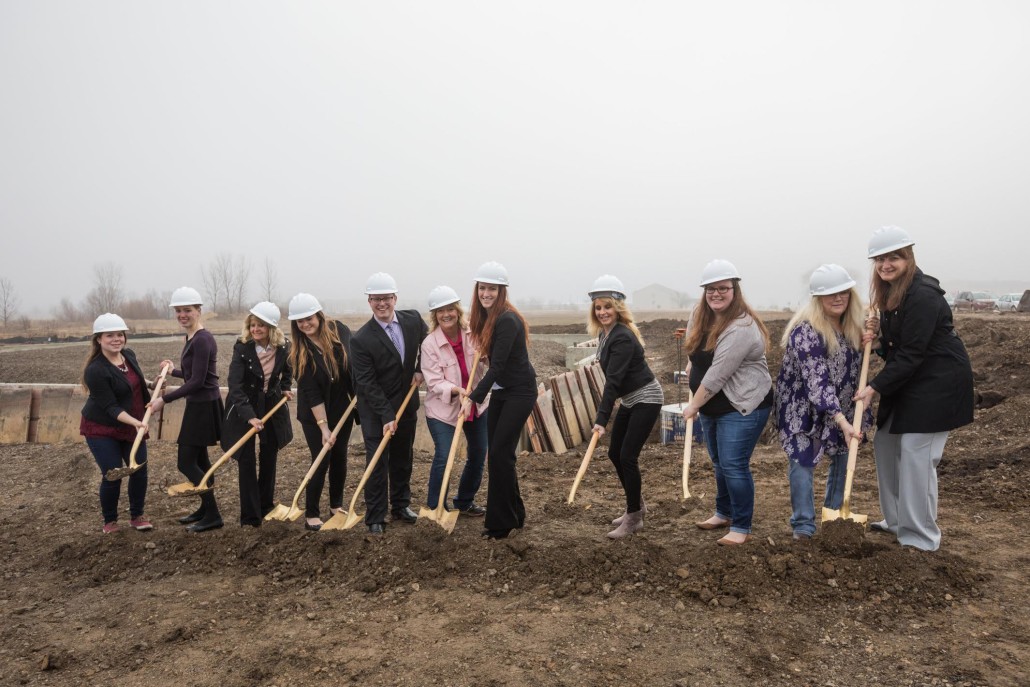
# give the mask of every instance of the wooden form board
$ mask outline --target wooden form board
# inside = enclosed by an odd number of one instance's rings
[[[562,428],[568,447],[576,446],[583,442],[583,437],[579,422],[577,418],[572,395],[564,374],[555,376],[551,380],[556,407],[561,414],[559,419],[562,424]]]
[[[583,396],[588,416],[588,422],[591,426],[587,429],[588,433],[592,429],[594,420],[597,414],[597,400],[595,400],[591,387],[587,379],[586,373],[583,369],[579,369],[574,372],[578,385]]]
[[[539,411],[543,426],[550,444],[550,450],[557,454],[562,454],[567,451],[568,447],[559,424],[553,400],[553,390],[548,388],[538,395],[536,407]]]
[[[37,426],[36,441],[40,443],[53,443],[85,441],[79,433],[82,407],[85,403],[87,395],[80,385],[70,387],[46,388],[42,389],[40,395],[39,418]]]
[[[593,418],[588,416],[586,405],[582,392],[579,387],[579,382],[574,372],[568,372],[563,375],[565,383],[569,390],[573,405],[575,416],[578,423],[582,439],[584,440],[591,435],[591,429],[593,425]]]
[[[27,442],[30,419],[32,389],[26,388],[8,388],[0,389],[0,444],[9,444]]]

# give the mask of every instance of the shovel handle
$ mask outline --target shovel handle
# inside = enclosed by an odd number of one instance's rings
[[[690,499],[689,484],[689,475],[693,437],[693,428],[694,418],[692,417],[686,421],[685,430],[682,475],[682,480],[683,500]],[[688,394],[688,404],[692,401],[693,393],[691,390]]]
[[[221,466],[252,437],[257,433],[258,429],[252,426],[236,443],[217,460],[207,472],[197,487],[207,488],[208,482],[216,470]],[[270,420],[273,415],[287,402],[287,398],[283,396],[278,403],[261,418],[262,424]]]
[[[845,485],[841,510],[845,514],[850,513],[850,497],[860,442],[859,436],[853,436],[849,444],[849,449]],[[859,383],[858,394],[866,388],[870,360],[872,343],[870,341],[865,344],[863,352],[863,359]],[[854,425],[861,434],[863,421],[864,405],[863,400],[857,400],[855,406]]]
[[[135,458],[139,447],[148,428],[147,426],[152,415],[152,409],[148,403],[145,413],[141,421],[144,425],[139,428],[130,452],[130,463],[129,467],[135,467],[137,464]],[[163,366],[159,375],[155,382],[152,398],[158,396],[169,372],[172,366],[166,365]]]
[[[586,452],[577,473],[567,501],[569,505],[573,504],[577,489],[585,474],[594,451],[600,435],[600,431],[594,431]]]
[[[377,464],[380,457],[393,435],[389,433],[385,433],[383,438],[371,460],[370,460],[354,493],[347,512],[353,514],[356,506],[357,499],[362,492],[369,477]],[[413,381],[401,405],[396,414],[395,420],[399,421],[403,414],[413,394],[418,387],[418,383]]]
[[[325,444],[306,473],[293,499],[291,509],[296,508],[300,496],[306,486],[317,469],[330,448],[330,444]],[[356,395],[351,401],[345,412],[332,431],[331,436],[334,441],[343,427],[346,421],[356,406],[357,399]]]
[[[444,511],[446,495],[453,464],[457,449],[460,442],[461,430],[466,419],[465,414],[459,411],[459,416],[456,425],[444,473],[441,482],[438,503],[434,510],[439,513]],[[470,393],[475,376],[475,370],[477,369],[481,356],[481,352],[477,350],[471,368],[472,372],[466,385],[465,391],[466,396]]]

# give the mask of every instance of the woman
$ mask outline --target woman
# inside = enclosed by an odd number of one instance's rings
[[[704,269],[700,286],[704,287],[703,299],[695,309],[684,345],[690,361],[689,385],[694,395],[683,411],[684,419],[699,417],[709,454],[713,464],[717,487],[715,515],[696,524],[700,529],[713,530],[728,527],[730,531],[716,543],[726,546],[740,545],[750,540],[754,501],[754,484],[750,466],[751,456],[769,416],[772,404],[772,387],[765,354],[768,344],[768,331],[745,300],[739,284],[741,278],[735,267],[726,260],[713,260]]]
[[[345,412],[354,395],[349,364],[351,331],[340,321],[327,321],[321,305],[315,297],[306,293],[298,293],[289,303],[289,316],[293,341],[290,353],[290,364],[297,381],[297,418],[301,425],[313,461],[327,444],[330,449],[306,486],[305,529],[316,531],[322,527],[320,501],[327,471],[329,478],[329,507],[333,514],[342,510],[349,438],[354,422],[355,413],[351,414],[336,437],[331,433]]]
[[[844,268],[830,263],[815,270],[810,279],[810,300],[798,310],[785,328],[782,344],[786,350],[776,384],[776,421],[781,443],[788,457],[788,475],[793,513],[790,522],[795,540],[810,539],[816,530],[813,483],[815,467],[825,455],[829,463],[824,499],[825,507],[839,510],[842,504],[849,448],[852,437],[861,437],[861,428],[871,420],[871,412],[866,408],[866,420],[858,426],[853,426],[854,404],[862,363],[860,351],[863,325],[862,306],[853,280]]]
[[[90,352],[83,367],[82,384],[89,396],[81,411],[80,430],[102,474],[99,491],[100,504],[104,522],[102,530],[105,535],[120,530],[117,522],[121,481],[108,481],[103,477],[110,469],[128,466],[131,449],[140,428],[146,427],[142,421],[150,397],[143,374],[133,351],[125,347],[128,329],[123,319],[116,314],[106,313],[95,319]],[[138,531],[153,530],[153,525],[144,515],[144,505],[148,479],[146,439],[139,444],[136,459],[143,466],[128,477],[128,495],[130,503],[130,525]]]
[[[427,492],[427,507],[436,508],[441,497],[441,485],[460,412],[461,391],[467,387],[471,374],[478,383],[485,374],[485,363],[473,370],[474,348],[459,297],[451,287],[438,286],[429,293],[430,322],[428,335],[421,344],[421,370],[427,386],[425,409],[427,424],[435,446]],[[487,451],[487,421],[484,415],[488,405],[488,399],[470,410],[462,425],[467,447],[467,456],[452,506],[464,515],[482,517],[487,510],[473,501],[481,483]]]
[[[520,494],[516,469],[516,450],[521,431],[531,413],[537,397],[536,376],[528,356],[528,326],[521,314],[507,299],[509,281],[507,271],[498,262],[487,262],[478,268],[470,322],[472,341],[489,359],[489,370],[467,397],[463,394],[462,413],[471,413],[471,403],[482,404],[489,392],[491,399],[487,416],[489,477],[484,536],[493,539],[507,538],[514,529],[522,529],[525,518],[525,508]]]
[[[182,385],[166,392],[150,404],[154,413],[160,412],[164,405],[185,397],[186,405],[177,441],[178,446],[177,467],[194,485],[198,485],[211,466],[207,447],[219,444],[224,409],[219,388],[217,371],[217,346],[214,336],[205,329],[201,321],[202,299],[197,291],[189,287],[180,287],[173,292],[170,305],[174,310],[178,322],[187,335],[180,359],[180,368],[173,369],[171,375],[185,380]],[[189,531],[197,533],[223,527],[213,490],[200,495],[201,505],[195,512],[179,519],[180,524],[187,524]],[[160,365],[174,367],[173,360],[164,360]]]
[[[661,385],[645,361],[642,337],[625,302],[625,289],[618,279],[608,274],[596,279],[589,295],[592,302],[588,320],[588,333],[598,338],[597,360],[605,374],[605,384],[592,431],[603,436],[616,399],[621,399],[621,406],[614,419],[608,452],[626,496],[626,511],[611,523],[617,527],[607,534],[608,538],[619,539],[641,530],[646,509],[641,496],[641,477],[638,462],[639,455],[660,414],[664,396]]]
[[[283,406],[273,416],[268,426],[263,425],[261,418],[284,397],[293,399],[291,370],[288,360],[289,345],[278,325],[280,311],[276,305],[268,301],[255,304],[245,320],[242,334],[234,347],[228,375],[228,408],[222,439],[223,449],[228,450],[252,428],[257,429],[260,447],[260,473],[255,445],[255,437],[251,437],[235,455],[239,467],[240,525],[259,527],[265,515],[273,509],[277,458],[278,451],[292,440],[292,428],[287,407]]]
[[[880,394],[874,445],[881,510],[885,519],[870,527],[894,534],[900,544],[930,551],[938,549],[942,535],[937,525],[937,469],[949,431],[973,422],[974,405],[972,368],[965,348],[953,326],[952,313],[937,279],[924,274],[916,265],[911,237],[899,227],[889,226],[875,231],[869,243],[868,256],[875,262],[870,291],[872,304],[880,310],[878,354],[885,359],[883,368],[857,397],[867,403]]]

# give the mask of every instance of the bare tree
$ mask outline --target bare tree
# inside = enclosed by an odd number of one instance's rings
[[[123,301],[122,289],[123,271],[122,266],[113,262],[106,262],[94,266],[94,286],[87,295],[85,301],[86,309],[95,316],[107,312],[116,312]]]
[[[266,257],[264,263],[264,271],[260,277],[259,286],[265,301],[276,302],[278,286],[278,279],[276,266],[270,258]]]
[[[234,259],[232,255],[227,253],[222,253],[215,256],[206,268],[202,268],[202,278],[210,300],[212,309],[216,311],[221,303],[230,312],[241,312],[249,277],[250,266],[244,256],[238,256]]]
[[[0,320],[5,328],[6,328],[10,320],[17,314],[18,306],[18,298],[11,280],[5,276],[0,279]]]
[[[54,314],[57,319],[63,322],[77,322],[84,319],[79,311],[69,298],[63,297],[59,304],[54,310]]]

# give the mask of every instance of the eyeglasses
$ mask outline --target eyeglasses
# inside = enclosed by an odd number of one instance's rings
[[[369,302],[379,304],[383,303],[387,303],[393,300],[394,296],[393,293],[389,295],[381,296],[369,296]]]
[[[717,287],[705,287],[705,294],[717,294],[724,295],[734,288],[731,286],[721,286]]]

